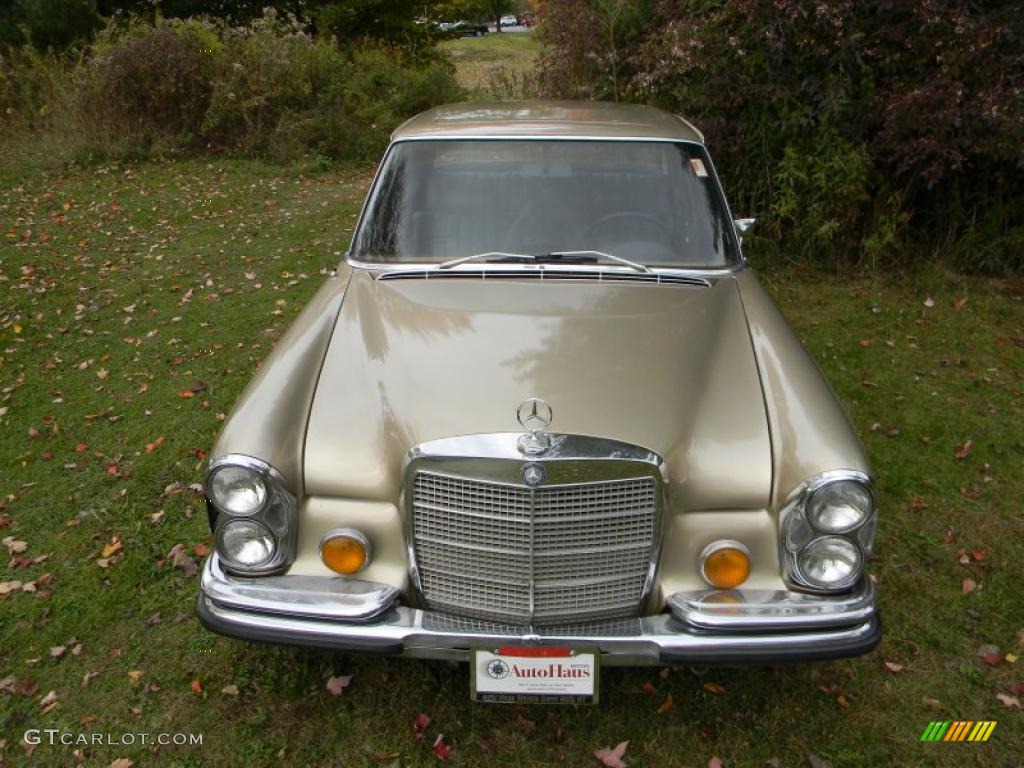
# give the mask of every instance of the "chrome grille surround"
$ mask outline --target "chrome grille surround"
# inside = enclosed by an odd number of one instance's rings
[[[450,438],[423,444],[411,451],[406,463],[403,507],[412,582],[422,605],[433,610],[518,625],[546,625],[637,616],[652,589],[660,550],[660,533],[667,483],[664,465],[659,455],[634,445],[585,436],[551,434],[551,448],[542,457],[524,457],[516,446],[521,433],[498,433]],[[526,486],[520,473],[524,462],[543,462],[547,479],[537,487]]]

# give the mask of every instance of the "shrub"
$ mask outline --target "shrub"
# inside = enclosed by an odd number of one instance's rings
[[[247,25],[231,27],[222,22],[200,20],[132,22],[126,28],[113,23],[100,33],[89,50],[77,57],[44,56],[28,48],[17,50],[6,69],[0,61],[0,106],[11,118],[8,129],[48,136],[68,156],[118,156],[187,151],[229,151],[289,158],[306,153],[344,160],[374,159],[387,141],[389,130],[412,114],[462,95],[449,64],[437,55],[366,42],[345,49],[331,39],[312,35],[300,21],[268,11]]]
[[[772,3],[681,0],[628,3],[633,13],[619,16],[615,33],[604,38],[593,30],[610,30],[617,0],[569,0],[544,3],[541,31],[550,46],[540,62],[542,81],[550,94],[641,100],[695,117],[705,131],[738,211],[762,218],[788,251],[827,261],[852,262],[927,256],[941,246],[962,263],[988,270],[1021,268],[1020,235],[1024,228],[1024,50],[1024,16],[1014,4],[919,3],[914,0],[892,0],[882,5],[841,0],[776,0]]]
[[[104,125],[111,138],[119,138],[143,149],[154,144],[185,147],[195,143],[210,102],[216,65],[216,36],[211,28],[197,23],[185,24],[160,23],[156,26],[138,25],[125,34],[111,33],[97,44],[98,52],[86,64],[92,71],[92,88],[83,93],[80,109],[92,116],[94,124]]]

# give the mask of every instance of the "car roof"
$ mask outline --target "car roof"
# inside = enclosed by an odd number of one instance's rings
[[[393,132],[392,141],[428,138],[476,138],[499,137],[528,138],[574,138],[682,140],[703,143],[703,134],[684,118],[645,105],[586,101],[483,101],[444,105],[424,112],[406,121]]]

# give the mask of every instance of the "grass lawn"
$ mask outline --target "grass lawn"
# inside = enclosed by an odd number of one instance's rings
[[[441,47],[450,56],[456,67],[456,77],[460,84],[476,95],[487,95],[494,90],[497,79],[499,86],[508,82],[521,83],[524,77],[528,76],[541,47],[537,37],[532,32],[513,32],[491,33],[481,38],[457,38],[443,43]]]
[[[968,278],[941,273],[851,278],[764,264],[765,280],[848,406],[876,465],[883,509],[875,563],[887,633],[879,652],[855,660],[747,670],[605,669],[600,708],[482,706],[469,704],[467,667],[259,646],[208,634],[193,617],[197,563],[211,542],[196,484],[221,419],[264,355],[319,283],[321,267],[345,245],[369,178],[368,171],[302,173],[298,168],[218,159],[99,167],[50,173],[4,164],[0,172],[0,528],[10,560],[0,566],[0,756],[4,765],[72,765],[107,766],[124,757],[138,766],[435,766],[434,742],[442,734],[453,764],[469,766],[596,766],[593,750],[627,740],[629,766],[704,766],[715,755],[727,766],[797,765],[870,766],[1018,766],[1024,753],[1024,717],[1012,704],[1024,683],[1024,517],[1024,284]],[[22,746],[22,734],[29,728],[108,734],[202,733],[203,746]],[[986,744],[919,743],[929,720],[998,720]],[[452,42],[453,49],[520,43],[521,35]],[[341,697],[324,690],[332,675],[353,675]],[[412,724],[420,712],[431,718],[420,739]]]

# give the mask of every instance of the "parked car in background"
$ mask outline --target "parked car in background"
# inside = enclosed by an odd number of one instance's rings
[[[874,588],[866,572],[878,513],[868,460],[835,395],[745,261],[740,239],[751,220],[733,220],[700,131],[682,118],[643,106],[576,102],[503,102],[445,106],[415,117],[395,130],[345,257],[296,320],[236,403],[213,449],[204,482],[215,546],[203,569],[197,613],[209,629],[245,639],[470,662],[474,698],[501,701],[594,701],[600,665],[761,663],[842,657],[867,652],[882,636]]]
[[[489,27],[485,24],[478,24],[469,22],[465,20],[449,23],[444,22],[439,25],[440,29],[457,37],[482,37],[489,33]]]
[[[517,17],[508,15],[500,17],[500,27],[514,27],[518,25]]]

